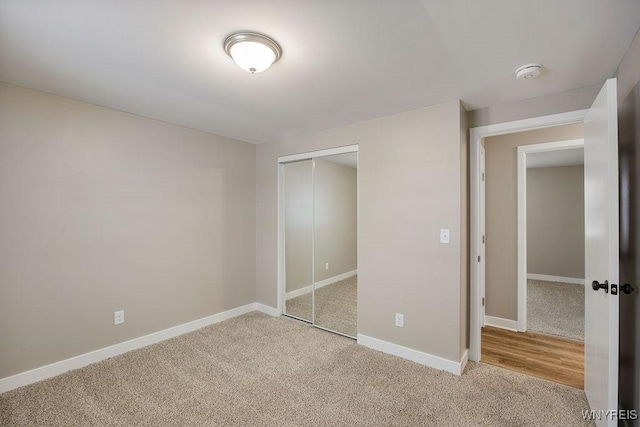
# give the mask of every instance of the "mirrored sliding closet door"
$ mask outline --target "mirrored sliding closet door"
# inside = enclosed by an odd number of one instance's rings
[[[282,180],[284,188],[284,194],[285,254],[285,300],[284,313],[293,317],[310,322],[313,321],[313,182],[313,160],[305,160],[282,165]]]
[[[281,164],[281,208],[284,214],[284,314],[298,319],[307,321],[321,328],[355,338],[357,334],[357,289],[358,285],[357,266],[357,171],[358,155],[356,151],[332,155],[315,155],[310,159]]]
[[[314,179],[314,297],[314,323],[321,327],[353,337],[357,335],[357,171],[357,152],[337,155],[315,158]]]

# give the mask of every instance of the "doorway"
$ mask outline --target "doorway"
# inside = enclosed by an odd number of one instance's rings
[[[279,298],[281,313],[285,316],[309,323],[316,327],[355,339],[357,335],[358,255],[357,249],[358,221],[358,156],[357,145],[279,158],[279,278]]]
[[[488,202],[485,209],[486,235],[487,302],[488,310],[482,332],[482,358],[484,362],[582,389],[584,377],[584,197],[583,139],[546,142],[556,137],[581,136],[582,125],[577,124],[543,130],[510,134],[485,139],[485,147],[487,162],[485,183]],[[505,179],[511,168],[507,160],[508,154],[515,152],[515,180]],[[517,307],[513,297],[495,301],[496,294],[516,291]],[[516,244],[511,254],[509,246],[514,239]],[[506,206],[515,206],[515,213]]]
[[[517,285],[518,281],[517,268],[519,264],[524,268],[523,259],[505,262],[511,270],[503,274],[513,284],[503,291],[496,292],[493,302],[505,302],[504,309],[486,312],[491,294],[487,295],[486,281],[491,279],[487,277],[486,259],[493,255],[486,252],[488,240],[497,237],[485,235],[485,216],[483,207],[491,201],[484,201],[486,196],[484,191],[483,172],[486,166],[484,160],[486,156],[480,156],[485,150],[485,138],[530,131],[550,129],[565,125],[581,124],[584,120],[586,110],[573,112],[470,129],[470,189],[471,193],[470,202],[471,213],[470,218],[470,254],[471,258],[470,293],[470,360],[481,361],[481,330],[487,319],[491,322],[501,322],[498,326],[515,331],[527,325],[518,325],[518,319],[525,319],[526,304],[521,303],[526,298],[518,298],[518,293],[523,291]],[[501,251],[502,255],[509,252],[517,258],[517,201],[517,187],[503,190],[513,198],[504,208],[511,209],[510,223],[498,229],[498,232],[506,231],[511,233],[512,237],[505,240],[505,244],[511,247],[511,251]],[[502,182],[517,183],[517,159],[516,150],[507,150],[501,162],[511,163],[511,169],[506,171],[505,175],[497,178]]]
[[[585,238],[584,219],[584,139],[569,140],[521,146],[517,147],[517,191],[518,311],[518,331],[523,332],[528,330],[584,342],[584,242]]]

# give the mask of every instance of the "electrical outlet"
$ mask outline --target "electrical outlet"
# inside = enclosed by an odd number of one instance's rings
[[[395,326],[399,327],[403,327],[404,322],[404,318],[403,314],[399,313],[396,313],[395,316]]]
[[[114,325],[118,325],[124,323],[124,310],[122,310],[114,312]]]
[[[325,270],[328,270],[329,268],[329,263],[327,263],[329,262],[325,263]]]

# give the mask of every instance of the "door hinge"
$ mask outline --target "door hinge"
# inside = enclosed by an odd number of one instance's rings
[[[482,257],[478,256],[478,262],[480,262],[481,258]]]
[[[482,297],[482,306],[485,306],[485,297]]]
[[[482,181],[485,181],[485,174],[483,171],[482,176]]]
[[[485,241],[485,235],[483,235],[482,238],[482,242],[484,245]]]

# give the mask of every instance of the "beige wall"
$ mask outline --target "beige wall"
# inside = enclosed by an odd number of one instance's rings
[[[213,314],[255,301],[255,146],[174,125],[10,85],[0,84],[0,373],[1,378]],[[114,311],[125,309],[125,324],[113,326]]]
[[[586,109],[590,108],[598,93],[602,87],[603,83],[583,88],[507,103],[493,106],[471,111],[468,113],[469,125],[470,128],[492,124],[500,123],[542,116]]]
[[[357,169],[321,160],[316,158],[314,177],[315,237],[315,281],[318,282],[357,269]],[[329,269],[324,268],[328,261]]]
[[[290,292],[311,285],[313,274],[313,203],[313,173],[312,160],[283,164],[285,235],[285,291]]]
[[[277,294],[277,157],[285,155],[359,143],[359,279],[358,332],[362,334],[456,361],[464,350],[459,347],[463,331],[461,308],[461,259],[462,253],[461,218],[467,214],[463,212],[461,189],[462,171],[460,103],[457,101],[257,146],[257,301],[275,307]],[[440,228],[450,228],[452,242],[448,245],[438,243]],[[404,328],[394,327],[394,313],[403,313],[405,317]]]
[[[584,166],[572,166],[527,169],[527,273],[537,274],[584,279],[585,260],[584,185]]]
[[[486,138],[484,143],[486,160],[486,274],[486,315],[515,320],[517,319],[517,183],[516,156],[516,146],[580,138],[584,137],[582,124],[574,124]]]

